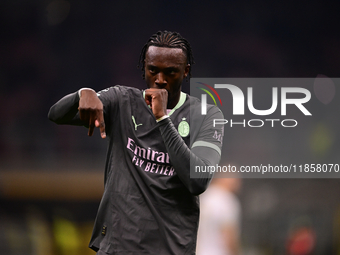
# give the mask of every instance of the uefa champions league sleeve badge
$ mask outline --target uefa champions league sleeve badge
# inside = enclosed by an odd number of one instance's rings
[[[183,137],[187,137],[188,136],[190,132],[190,128],[188,122],[187,123],[186,118],[182,118],[182,120],[179,124],[178,126],[178,130],[179,134]]]

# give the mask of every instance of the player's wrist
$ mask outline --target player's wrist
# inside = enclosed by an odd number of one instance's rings
[[[163,115],[163,116],[157,119],[156,118],[157,123],[165,119],[169,118],[169,115]]]

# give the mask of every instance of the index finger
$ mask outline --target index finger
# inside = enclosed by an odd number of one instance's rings
[[[92,136],[94,131],[95,124],[95,120],[93,116],[90,114],[89,121],[89,123],[88,136]]]
[[[102,138],[106,138],[105,125],[104,117],[103,115],[103,111],[101,111],[97,114],[97,118],[95,122],[95,126],[100,129],[100,133]]]

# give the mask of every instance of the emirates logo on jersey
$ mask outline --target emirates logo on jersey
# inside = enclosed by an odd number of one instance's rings
[[[128,139],[126,148],[133,153],[133,156],[131,162],[145,172],[164,175],[171,176],[175,175],[175,171],[173,167],[170,163],[170,159],[168,153],[154,150],[150,148],[144,148],[137,145],[133,139],[129,138]]]

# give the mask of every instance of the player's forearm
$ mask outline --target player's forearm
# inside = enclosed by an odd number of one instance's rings
[[[197,165],[202,166],[214,165],[219,163],[220,156],[208,149],[205,153],[201,155],[197,155],[190,150],[178,133],[170,119],[170,117],[159,122],[159,127],[163,140],[165,144],[170,157],[171,162],[177,174],[181,180],[191,193],[195,195],[198,195],[205,191],[209,183],[212,176],[209,172],[202,172],[199,178],[190,178],[190,166],[193,167]]]
[[[65,124],[80,125],[84,124],[76,116],[78,112],[79,100],[79,96],[77,91],[66,96],[61,99],[51,107],[48,114],[48,118],[52,121],[58,124]]]

